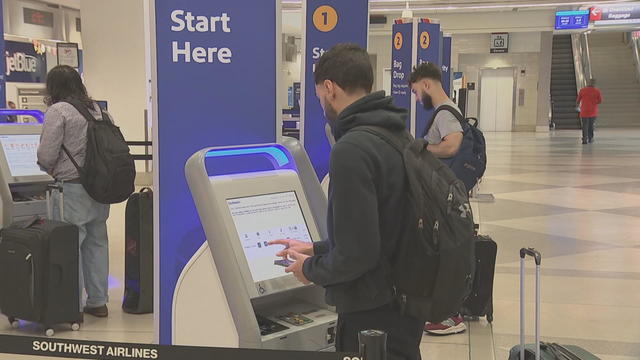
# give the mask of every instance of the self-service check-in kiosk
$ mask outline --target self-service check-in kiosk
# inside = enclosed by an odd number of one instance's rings
[[[324,290],[318,286],[301,284],[290,274],[286,274],[275,255],[282,247],[267,244],[272,240],[290,238],[311,242],[325,238],[326,198],[305,151],[295,139],[288,139],[283,144],[204,149],[192,156],[186,166],[186,176],[208,240],[185,267],[176,287],[173,308],[173,344],[316,351],[333,351],[336,331],[337,314],[324,302]],[[265,156],[273,165],[273,170],[267,171],[209,176],[205,162],[213,157]]]
[[[37,150],[43,126],[38,124],[28,125],[0,125],[0,192],[2,228],[13,222],[27,219],[35,215],[46,216],[47,212],[46,192],[47,186],[53,182],[52,178],[41,170],[37,163]]]

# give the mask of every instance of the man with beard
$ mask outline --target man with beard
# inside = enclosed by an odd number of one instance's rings
[[[428,62],[415,67],[410,77],[410,84],[413,91],[426,110],[431,110],[435,108],[436,115],[427,126],[422,136],[429,142],[427,149],[437,157],[443,159],[447,164],[447,159],[454,157],[460,149],[463,139],[463,130],[459,120],[448,110],[437,111],[442,105],[448,105],[461,113],[458,107],[448,96],[444,90],[441,82],[442,76],[440,69],[434,64]],[[441,323],[426,323],[425,328],[426,333],[437,335],[449,335],[463,332],[467,329],[463,319],[460,315],[456,314]]]
[[[304,283],[312,282],[325,287],[327,303],[336,306],[338,314],[336,349],[341,352],[358,352],[358,333],[363,330],[381,330],[387,333],[387,358],[391,360],[420,360],[420,345],[424,320],[403,315],[395,301],[389,268],[391,259],[404,235],[409,214],[408,192],[402,155],[380,136],[357,127],[362,126],[376,126],[401,134],[405,131],[406,110],[395,107],[391,97],[386,97],[383,91],[372,93],[373,71],[367,51],[354,44],[341,44],[334,47],[320,58],[314,73],[317,95],[336,142],[331,151],[330,164],[329,207],[327,221],[329,239],[312,245],[295,240],[277,240],[271,243],[286,246],[278,255],[294,259],[295,263],[286,269]],[[306,136],[324,136],[324,134],[309,134]]]
[[[427,140],[429,144],[427,149],[437,157],[444,159],[454,157],[458,152],[462,143],[463,137],[463,130],[461,124],[454,114],[449,111],[440,111],[432,121],[427,124],[427,128],[422,136]],[[443,105],[447,105],[451,106],[461,113],[457,106],[448,96],[444,90],[442,84],[442,74],[439,67],[432,63],[428,62],[415,67],[410,77],[410,85],[417,98],[422,104],[426,110],[436,110]]]

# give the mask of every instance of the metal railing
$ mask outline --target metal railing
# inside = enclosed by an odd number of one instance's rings
[[[152,146],[152,142],[150,141],[126,141],[126,144],[131,147],[132,146],[144,146],[145,148],[145,154],[133,154],[132,156],[134,160],[141,161],[151,161],[152,159],[152,155],[150,154],[148,149]]]
[[[0,116],[30,116],[36,119],[39,124],[43,124],[44,120],[44,114],[42,111],[38,110],[11,109],[10,109],[0,109]],[[3,125],[22,124],[24,124],[23,123],[15,123],[3,123]]]
[[[585,32],[580,34],[572,34],[571,36],[575,74],[577,91],[588,85],[588,81],[592,78],[592,74],[588,42],[588,36]]]
[[[632,50],[633,58],[636,71],[636,77],[639,82],[640,82],[640,38],[634,38],[631,34],[629,35],[630,39],[630,46]]]

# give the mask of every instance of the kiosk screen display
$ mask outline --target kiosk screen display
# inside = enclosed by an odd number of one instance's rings
[[[39,143],[40,135],[1,135],[0,139],[11,175],[12,177],[33,176],[37,176],[46,175],[46,173],[42,172],[37,164],[37,150]]]
[[[280,245],[268,246],[268,241],[282,239],[293,239],[308,242],[312,240],[295,191],[287,192],[228,199],[227,204],[231,213],[239,238],[249,265],[254,282],[259,282],[285,276],[285,267],[274,265],[274,261],[279,259],[275,254],[284,248]]]

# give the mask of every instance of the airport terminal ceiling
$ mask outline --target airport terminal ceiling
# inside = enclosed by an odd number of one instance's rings
[[[510,0],[496,1],[474,0],[452,0],[448,1],[434,0],[430,1],[414,0],[369,0],[372,13],[387,13],[392,14],[400,12],[406,8],[407,2],[411,10],[422,11],[445,11],[449,10],[462,11],[466,9],[475,11],[484,9],[489,10],[527,9],[528,8],[536,9],[545,8],[555,8],[559,6],[575,6],[588,4],[582,1],[570,0],[563,1],[559,0]],[[301,0],[282,0],[284,10],[299,10],[301,7]],[[633,2],[632,0],[605,0],[596,2],[600,4]]]

